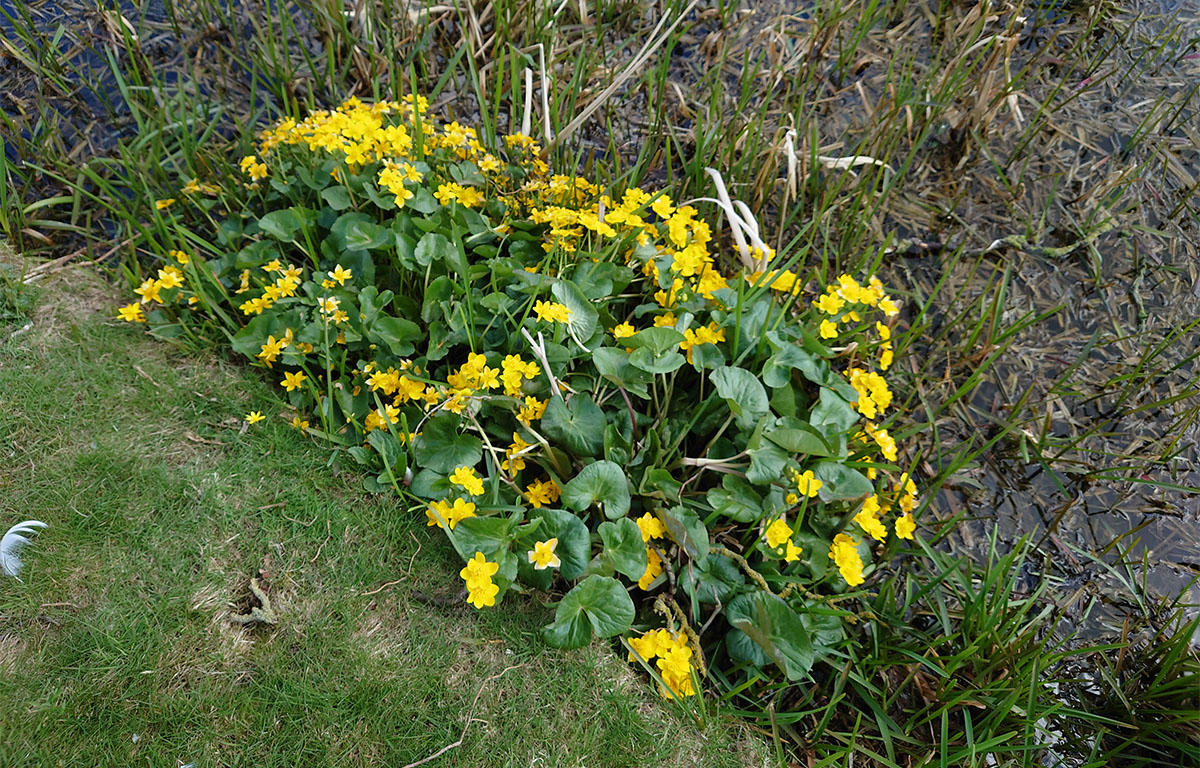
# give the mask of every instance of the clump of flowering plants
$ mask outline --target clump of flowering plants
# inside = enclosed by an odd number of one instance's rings
[[[631,656],[653,669],[665,696],[693,695],[710,664],[771,668],[796,681],[844,638],[836,595],[863,583],[888,537],[912,538],[917,489],[897,465],[898,447],[886,428],[893,402],[884,374],[892,362],[891,325],[899,310],[878,280],[845,275],[815,290],[791,271],[769,267],[774,254],[738,244],[748,268],[717,261],[713,230],[694,207],[634,187],[610,198],[584,179],[551,174],[532,138],[514,134],[487,148],[472,128],[431,119],[421,98],[401,102],[349,103],[268,129],[240,166],[245,178],[223,189],[193,178],[162,211],[175,241],[161,244],[163,263],[119,314],[174,338],[222,328],[235,350],[278,381],[288,404],[276,416],[344,451],[369,471],[369,490],[395,489],[425,521],[443,530],[466,564],[460,573],[470,605],[485,610],[528,588],[563,592],[545,639],[560,648],[583,645],[595,637],[627,636]]]

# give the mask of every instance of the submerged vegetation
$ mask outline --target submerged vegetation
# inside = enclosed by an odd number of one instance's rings
[[[310,436],[338,470],[361,473],[371,499],[407,499],[356,534],[393,560],[399,543],[370,531],[417,523],[450,538],[469,615],[514,603],[560,647],[613,636],[681,712],[703,727],[736,713],[771,742],[778,764],[1176,766],[1199,760],[1194,546],[1200,484],[1196,260],[1200,23],[1133,14],[1109,3],[883,4],[486,3],[256,6],[203,1],[155,17],[97,8],[95,33],[57,22],[49,5],[25,4],[9,19],[1,226],[14,244],[57,260],[0,273],[0,332],[19,331],[32,315],[29,285],[75,261],[110,267],[138,293],[120,314],[190,351],[231,349],[278,386],[245,405],[243,435]],[[27,558],[32,570],[67,555],[47,533]],[[4,608],[0,631],[19,640],[31,614]],[[552,591],[557,609],[540,609],[533,588]]]

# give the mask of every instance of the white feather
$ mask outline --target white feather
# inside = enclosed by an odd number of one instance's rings
[[[19,555],[22,549],[31,542],[25,535],[37,533],[37,529],[47,527],[46,523],[35,520],[28,520],[11,527],[0,540],[0,572],[18,579],[19,572],[23,565]]]

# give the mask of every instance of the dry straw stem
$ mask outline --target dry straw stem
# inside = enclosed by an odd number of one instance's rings
[[[692,0],[664,30],[664,25],[670,17],[665,15],[658,23],[637,53],[605,89],[583,109],[577,115],[548,145],[548,149],[553,149],[562,144],[602,106],[631,78],[638,73],[676,28],[698,4],[698,0]]]

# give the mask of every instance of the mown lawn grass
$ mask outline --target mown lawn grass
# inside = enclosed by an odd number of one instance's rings
[[[359,475],[328,470],[325,453],[287,423],[266,421],[244,429],[243,414],[271,405],[273,394],[259,376],[212,356],[183,356],[112,319],[112,290],[77,271],[65,285],[48,289],[32,317],[33,329],[0,345],[0,518],[6,526],[31,517],[51,524],[25,553],[24,581],[0,580],[0,765],[405,766],[464,738],[437,765],[762,765],[761,743],[711,718],[703,730],[658,700],[650,687],[604,644],[569,653],[550,649],[537,634],[551,612],[532,598],[512,600],[505,611],[477,613],[460,600],[455,554],[391,495],[365,496]],[[228,616],[250,605],[249,580],[260,574],[279,624],[240,628]]]

